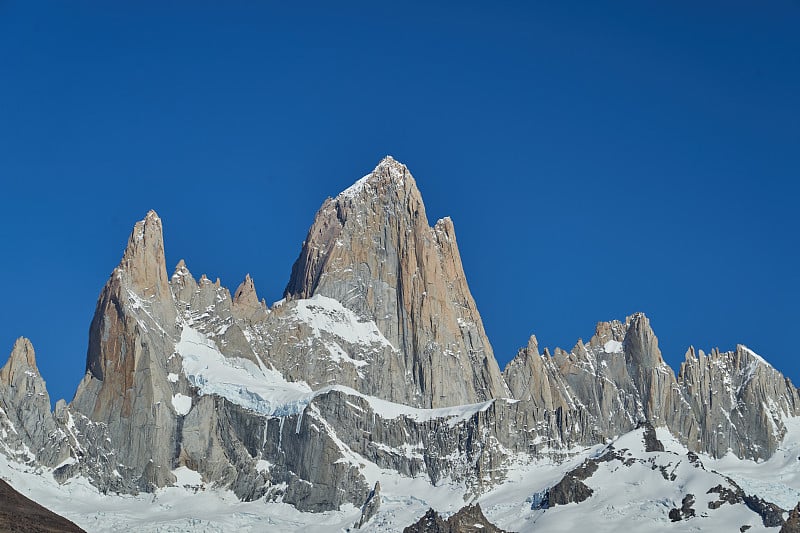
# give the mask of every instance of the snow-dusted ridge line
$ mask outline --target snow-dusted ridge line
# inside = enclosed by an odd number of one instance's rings
[[[213,340],[186,324],[181,333],[181,338],[175,348],[183,359],[183,370],[189,382],[198,388],[201,395],[215,395],[223,397],[235,404],[267,416],[288,416],[301,413],[314,398],[335,391],[362,398],[368,402],[373,411],[383,419],[395,419],[404,416],[420,422],[441,418],[448,418],[450,424],[455,424],[489,408],[494,400],[468,405],[430,409],[417,408],[391,402],[361,393],[347,386],[333,385],[313,391],[303,382],[287,382],[280,373],[244,359],[224,357]]]
[[[767,362],[764,358],[743,344],[739,344],[743,351],[747,353],[760,363],[762,363],[768,367],[773,368],[771,364]]]
[[[386,155],[379,163],[373,171],[359,179],[346,189],[338,194],[336,199],[353,198],[355,197],[364,189],[369,178],[373,176],[377,170],[383,167],[388,167],[390,175],[393,179],[402,180],[403,176],[396,167],[400,165],[391,155]]]
[[[363,190],[368,178],[372,175],[371,173],[364,176],[358,180],[349,187],[337,195],[337,199],[349,198],[353,198],[359,194]]]

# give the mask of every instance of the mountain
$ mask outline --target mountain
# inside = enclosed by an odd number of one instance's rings
[[[794,439],[800,439],[800,396],[790,380],[742,344],[730,352],[689,350],[677,375],[664,361],[649,318],[638,312],[621,321],[599,322],[587,344],[580,339],[571,350],[540,351],[535,335],[501,373],[461,265],[453,222],[446,218],[430,226],[416,181],[406,167],[388,156],[370,173],[320,207],[291,272],[284,299],[268,307],[249,274],[233,292],[204,275],[196,278],[183,260],[168,274],[162,221],[153,210],[135,225],[119,262],[101,292],[90,328],[85,374],[70,404],[59,400],[53,410],[29,340],[18,340],[0,374],[0,451],[7,458],[0,475],[87,529],[187,530],[244,528],[401,530],[406,527],[523,530],[574,530],[587,520],[603,520],[612,531],[624,520],[641,520],[655,527],[751,527],[791,527],[790,512],[800,500],[800,465]],[[96,509],[104,509],[101,522],[90,521]]]
[[[365,364],[356,388],[385,399],[419,407],[441,407],[478,402],[508,395],[479,314],[468,287],[456,241],[454,226],[449,217],[440,220],[430,227],[416,182],[406,167],[388,156],[370,173],[334,199],[328,199],[319,210],[296,262],[285,292],[288,301],[320,296],[336,300],[362,320],[373,322],[388,344],[379,359],[361,359]]]
[[[165,265],[161,219],[152,211],[134,227],[121,261],[102,290],[90,329],[86,371],[70,407],[77,415],[105,427],[120,477],[104,468],[102,487],[121,491],[146,490],[172,483],[175,479],[171,473],[178,428],[171,401],[173,397],[173,386],[168,379],[169,369],[177,370],[177,366],[170,367],[168,355],[173,352],[177,336],[176,311]]]
[[[595,442],[633,430],[645,421],[668,428],[690,451],[707,453],[714,457],[720,457],[731,451],[740,457],[760,460],[769,459],[787,432],[783,420],[800,414],[797,389],[765,360],[741,344],[733,352],[721,353],[716,349],[709,357],[691,347],[677,377],[661,356],[657,339],[645,314],[638,313],[628,317],[624,323],[617,321],[599,323],[588,345],[579,340],[570,352],[558,349],[552,354],[539,354],[535,336],[508,365],[504,373],[513,397],[554,412],[579,414],[575,423],[581,425],[578,436],[593,434]],[[559,425],[564,426],[568,419],[564,418]]]

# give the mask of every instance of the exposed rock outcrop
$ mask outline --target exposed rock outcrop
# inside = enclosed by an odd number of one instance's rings
[[[748,494],[733,480],[726,477],[728,488],[721,485],[715,486],[708,490],[708,494],[714,493],[719,494],[719,499],[708,503],[709,509],[716,509],[725,504],[735,505],[738,504],[743,504],[749,509],[760,516],[764,527],[776,527],[784,525],[784,515],[786,511],[777,505],[754,495]]]
[[[267,312],[266,304],[263,300],[259,302],[254,282],[248,273],[244,280],[237,289],[234,295],[231,307],[232,315],[238,319],[251,323],[256,323],[262,321],[266,318]]]
[[[654,427],[649,422],[645,422],[639,426],[644,429],[643,438],[646,452],[662,452],[665,450],[662,442],[658,438]]]
[[[37,367],[34,349],[30,341],[25,338],[19,338],[15,343],[8,360],[0,371],[0,445],[8,455],[20,462],[41,466],[54,467],[69,457],[71,448],[67,436],[61,431],[51,412],[49,393]]]
[[[429,509],[423,517],[416,523],[404,529],[404,533],[506,533],[493,524],[484,516],[479,504],[465,506],[445,520],[433,509]]]
[[[496,362],[479,314],[467,284],[457,245],[452,221],[446,218],[429,227],[421,196],[414,179],[405,166],[388,156],[369,174],[334,199],[327,199],[318,212],[294,267],[285,292],[288,300],[305,299],[318,295],[337,300],[363,320],[373,322],[395,350],[384,354],[381,362],[363,368],[364,378],[356,383],[358,390],[389,400],[421,407],[439,407],[466,404],[509,395]],[[383,375],[394,376],[388,384]]]
[[[583,482],[594,474],[598,468],[598,461],[590,459],[565,474],[560,481],[545,491],[540,497],[534,498],[532,505],[532,509],[546,509],[553,506],[564,505],[571,503],[580,503],[591,497],[594,491]]]
[[[779,533],[800,533],[800,502],[789,514],[788,518],[781,528]]]
[[[693,494],[689,493],[684,496],[681,503],[681,507],[672,508],[668,514],[671,521],[676,522],[692,518],[696,516],[696,512],[693,506],[695,502],[695,498]]]
[[[772,455],[786,432],[783,417],[800,415],[800,396],[791,382],[759,356],[744,346],[739,344],[734,352],[720,352],[716,349],[707,355],[690,348],[679,371],[678,380],[693,415],[680,424],[672,425],[675,435],[686,435],[689,447],[719,457],[729,450],[741,458],[766,459]]]
[[[176,311],[166,271],[161,219],[152,211],[134,227],[121,261],[102,290],[91,326],[87,362],[87,373],[79,386],[71,406],[77,412],[91,420],[106,425],[118,463],[132,472],[131,482],[141,491],[163,486],[175,481],[171,472],[178,426],[177,417],[172,405],[173,385],[166,377],[179,361],[170,361],[176,337]]]
[[[514,398],[525,400],[548,411],[570,410],[584,413],[585,426],[578,432],[585,435],[612,436],[623,434],[646,422],[657,427],[666,427],[691,450],[705,452],[720,458],[730,449],[742,458],[765,459],[772,455],[785,433],[783,417],[800,415],[800,398],[792,383],[750,350],[741,345],[733,352],[695,355],[694,349],[690,349],[677,377],[661,356],[656,337],[647,318],[638,312],[623,323],[616,321],[599,323],[589,343],[578,342],[570,353],[560,349],[540,355],[534,338],[506,367],[504,375]]]
[[[624,323],[617,321],[598,323],[595,333],[586,345],[580,339],[570,353],[557,348],[551,356],[549,352],[539,355],[535,337],[506,368],[504,374],[514,398],[528,400],[546,410],[568,410],[580,412],[582,423],[579,433],[594,436],[600,443],[603,438],[627,433],[646,420],[656,425],[665,425],[678,416],[675,412],[682,400],[672,371],[662,359],[655,336],[646,317],[640,313],[628,317]]]
[[[433,508],[429,508],[427,512],[421,517],[419,521],[405,528],[403,533],[450,533],[449,525]]]
[[[360,529],[363,526],[377,513],[380,508],[381,501],[380,490],[380,483],[377,481],[374,487],[361,509],[361,515],[358,521],[353,527]]]

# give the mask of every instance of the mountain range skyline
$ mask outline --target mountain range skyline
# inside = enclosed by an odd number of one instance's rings
[[[501,339],[506,342],[497,343],[491,332],[493,317],[499,313],[495,310],[482,310],[478,301],[478,310],[487,326],[490,341],[495,349],[495,354],[502,371],[516,354],[518,350],[524,349],[529,336],[536,335],[542,349],[548,346],[551,352],[557,348],[569,351],[579,339],[587,340],[591,334],[594,324],[589,324],[575,335],[572,343],[568,340],[562,344],[552,344],[547,342],[548,332],[535,327],[525,336],[524,331],[521,335],[524,339],[512,353],[506,348],[511,344],[507,339]],[[72,375],[57,375],[49,379],[48,368],[52,362],[47,352],[42,352],[39,348],[35,338],[31,340],[37,348],[39,364],[42,369],[43,376],[48,383],[48,388],[53,391],[52,398],[53,403],[60,398],[70,401],[72,392],[82,373],[82,367],[85,360],[85,353],[77,352],[76,360],[61,361],[62,368],[72,369]],[[727,345],[719,343],[703,346],[693,342],[688,343],[684,350],[669,350],[677,344],[671,339],[666,339],[656,322],[655,328],[661,339],[662,345],[668,346],[664,351],[665,359],[675,371],[683,360],[683,354],[691,348],[711,353],[714,349],[731,350],[738,344],[753,346],[747,339],[738,338],[734,339]],[[283,292],[275,293],[277,287],[285,287],[286,283],[279,280],[263,280],[253,274],[253,281],[258,285],[260,295],[266,295],[266,300],[268,307],[283,298]],[[188,266],[194,270],[193,260],[188,254],[179,258],[171,252],[169,223],[167,220],[165,233],[167,265],[170,270],[170,258],[174,258],[174,265],[185,261]],[[781,367],[781,357],[770,357],[770,361],[776,364],[776,368],[792,379],[795,368],[787,364],[786,368]],[[605,317],[604,320],[621,320],[635,313],[642,312],[652,319],[652,314],[644,310],[632,310],[620,316]],[[469,256],[480,256],[480,250],[471,250],[472,254],[464,251],[465,246],[459,232],[457,233],[461,245],[462,255],[466,257],[465,263],[469,264]],[[231,281],[220,278],[222,285],[233,289],[244,277],[238,281]],[[211,272],[200,271],[201,275],[207,275],[212,281],[220,277]],[[233,263],[246,262],[246,258],[236,257]],[[251,276],[251,272],[259,272],[257,267],[246,272],[244,276]],[[500,353],[497,349],[498,344],[505,349]],[[59,395],[59,391],[65,391],[66,395]],[[215,262],[226,263],[217,258]],[[470,271],[468,266],[467,271],[468,281]],[[291,269],[287,268],[287,279]],[[337,196],[334,192],[329,197]],[[421,186],[424,192],[424,181]],[[222,270],[229,270],[223,266]],[[455,230],[458,232],[458,223]],[[18,337],[11,334],[14,339]],[[359,180],[353,180],[354,184]],[[757,347],[753,349],[760,351]]]
[[[654,527],[696,528],[697,520],[714,530],[780,527],[792,532],[800,515],[797,454],[800,393],[782,373],[745,345],[726,352],[690,351],[677,373],[665,363],[656,334],[644,313],[598,323],[591,338],[570,350],[541,351],[534,336],[501,373],[467,282],[452,219],[430,219],[416,181],[407,166],[387,156],[368,175],[321,205],[294,264],[284,299],[268,308],[249,276],[233,291],[203,275],[195,276],[184,261],[168,272],[163,222],[153,209],[134,225],[121,259],[100,293],[91,323],[85,373],[71,402],[57,400],[54,410],[30,341],[21,337],[0,372],[0,472],[13,488],[81,526],[106,531],[136,524],[144,530],[249,527],[267,523],[279,529],[399,531],[425,514],[418,526],[443,520],[494,523],[511,530],[527,531],[539,526],[570,530],[589,513],[608,532],[631,520]],[[178,500],[209,502],[208,510],[170,504]]]
[[[0,517],[2,523],[97,532],[216,531],[392,532],[491,531],[670,531],[800,532],[800,370],[796,356],[800,303],[800,178],[800,38],[800,2],[747,3],[561,2],[553,3],[397,2],[66,3],[0,2],[0,245],[4,303],[0,319],[0,491],[12,505]]]
[[[268,302],[280,299],[312,217],[326,196],[335,196],[367,172],[388,152],[408,165],[417,177],[432,219],[453,218],[469,283],[501,367],[535,333],[542,346],[571,348],[578,338],[589,338],[596,322],[646,312],[659,336],[666,359],[675,369],[688,348],[729,350],[740,342],[762,354],[797,383],[800,371],[794,360],[795,326],[800,320],[797,235],[798,160],[800,69],[796,68],[800,11],[795,3],[777,2],[768,6],[648,5],[628,1],[610,7],[579,1],[570,5],[464,6],[456,14],[445,6],[352,4],[346,8],[317,5],[312,14],[289,5],[194,9],[178,6],[63,6],[53,3],[41,10],[22,3],[5,3],[0,10],[0,69],[6,81],[0,88],[0,166],[5,184],[0,220],[0,244],[14,258],[0,264],[7,304],[0,311],[0,351],[8,352],[19,334],[32,338],[53,397],[69,399],[83,373],[89,326],[99,290],[118,259],[131,225],[152,208],[164,218],[169,269],[183,257],[191,269],[234,287],[249,273]]]

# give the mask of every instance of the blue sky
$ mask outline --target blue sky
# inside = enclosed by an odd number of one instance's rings
[[[0,2],[0,239],[5,298],[0,310],[0,349],[9,352],[16,336],[31,337],[52,397],[70,399],[84,369],[89,324],[99,292],[120,257],[132,225],[153,207],[164,221],[168,265],[184,257],[195,276],[205,273],[233,290],[248,272],[267,301],[279,299],[314,213],[326,196],[336,195],[390,154],[408,165],[422,190],[430,219],[453,217],[467,277],[502,367],[534,332],[542,345],[570,348],[578,337],[590,338],[596,322],[643,311],[649,315],[667,360],[676,367],[688,347],[732,349],[737,342],[747,344],[800,384],[796,336],[800,313],[798,182],[800,165],[800,2],[487,2],[329,3],[201,2]]]

